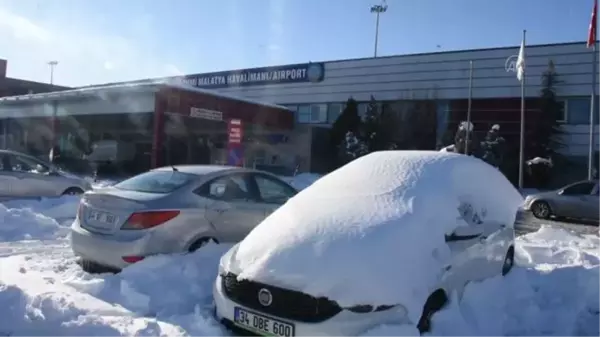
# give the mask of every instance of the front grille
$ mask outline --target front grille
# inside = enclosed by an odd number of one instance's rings
[[[228,298],[239,304],[264,313],[285,319],[309,323],[317,323],[322,322],[338,314],[342,309],[336,302],[323,297],[317,298],[297,291],[289,290],[260,283],[247,280],[237,280],[237,275],[232,273],[228,273],[220,278],[223,289]],[[265,306],[260,303],[258,294],[261,289],[266,289],[272,294],[272,301],[270,305]]]

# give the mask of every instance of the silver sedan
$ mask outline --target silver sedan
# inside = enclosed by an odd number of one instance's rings
[[[524,209],[532,212],[535,217],[542,219],[548,219],[552,217],[559,217],[598,221],[599,219],[599,186],[597,180],[586,180],[577,182],[566,186],[558,190],[533,194],[526,197],[524,204]]]
[[[295,188],[272,174],[256,170],[224,166],[185,165],[181,166],[159,168],[136,176],[109,187],[88,192],[83,195],[76,219],[71,228],[71,244],[74,254],[82,259],[84,268],[98,266],[121,269],[148,256],[156,254],[188,252],[194,251],[211,241],[236,243],[242,239],[269,214],[278,208],[298,192]]]
[[[0,150],[0,199],[4,200],[17,198],[40,197],[51,197],[69,194],[81,194],[91,189],[91,184],[82,178],[63,171],[49,163],[32,156],[17,152],[8,150]]]

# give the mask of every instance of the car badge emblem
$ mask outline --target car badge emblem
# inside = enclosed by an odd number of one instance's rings
[[[271,305],[273,300],[271,292],[269,290],[262,288],[264,289],[260,289],[258,293],[258,300],[260,304],[266,307]]]

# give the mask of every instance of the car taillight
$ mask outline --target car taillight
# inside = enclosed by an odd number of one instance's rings
[[[149,211],[145,212],[137,212],[132,214],[123,225],[120,229],[129,230],[135,230],[148,229],[162,224],[174,218],[180,214],[180,211]]]
[[[144,257],[140,256],[125,256],[121,258],[126,262],[129,263],[135,263],[140,261],[144,259]]]

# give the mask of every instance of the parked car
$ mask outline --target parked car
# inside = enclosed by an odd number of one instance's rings
[[[524,204],[524,209],[531,212],[536,218],[543,219],[548,219],[552,217],[560,217],[594,221],[598,222],[600,210],[599,187],[598,180],[584,180],[566,186],[557,190],[533,194],[526,197]]]
[[[0,198],[7,199],[33,197],[51,197],[74,194],[81,194],[91,189],[90,183],[84,179],[62,170],[50,163],[29,155],[9,150],[0,150]]]
[[[82,259],[84,268],[101,266],[116,269],[121,269],[150,255],[165,253],[192,252],[211,241],[219,243],[238,242],[268,215],[297,193],[296,189],[274,175],[261,171],[234,167],[210,165],[183,165],[155,169],[130,178],[108,187],[88,192],[83,195],[76,219],[72,225],[71,245],[74,253]]]
[[[430,331],[430,317],[448,302],[455,290],[461,298],[466,283],[509,273],[514,263],[514,223],[523,199],[509,181],[496,169],[479,159],[459,154],[428,151],[381,151],[364,156],[321,178],[291,199],[267,218],[221,258],[213,292],[216,318],[226,326],[254,334],[280,336],[341,335],[359,335],[380,324],[406,324],[417,333]]]

